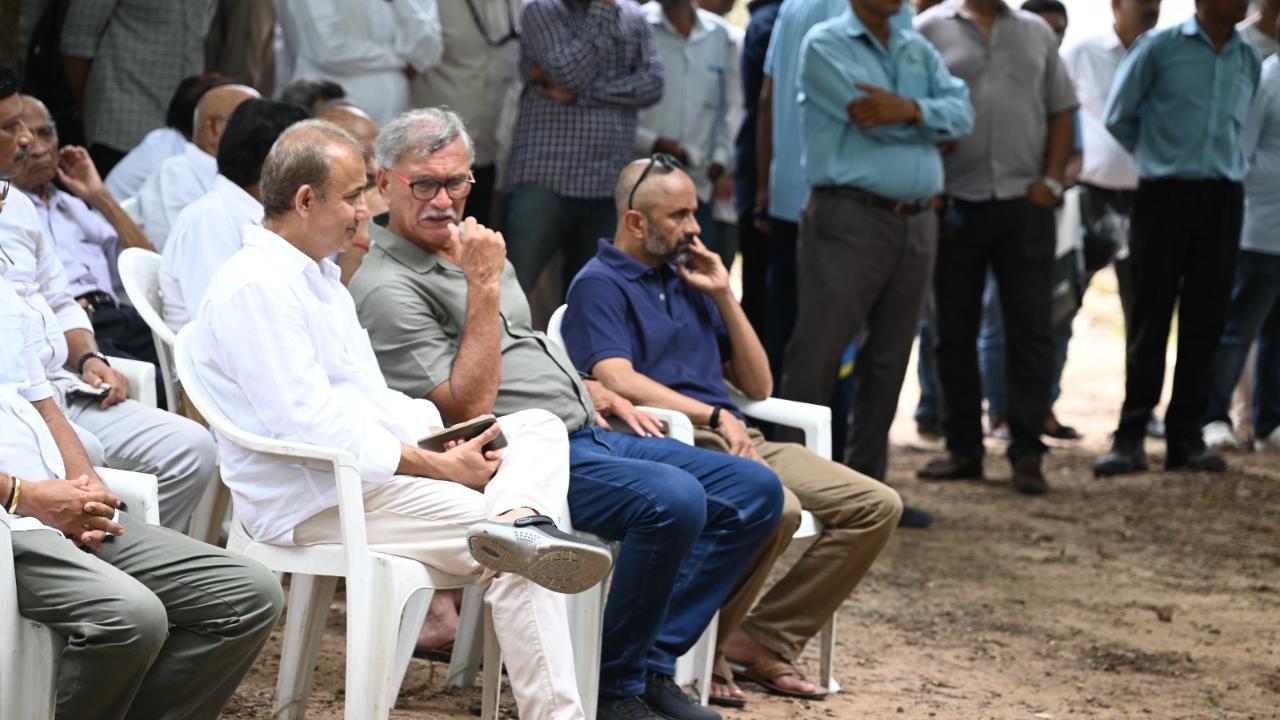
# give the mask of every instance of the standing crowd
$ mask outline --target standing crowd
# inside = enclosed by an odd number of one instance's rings
[[[1271,226],[1280,174],[1279,1],[1197,0],[1195,16],[1156,30],[1161,0],[1110,0],[1114,26],[1061,51],[1068,11],[1058,0],[1028,0],[1019,10],[1000,0],[751,0],[745,33],[723,19],[733,3],[684,0],[388,0],[22,1],[20,64],[0,64],[0,480],[21,613],[67,639],[57,661],[57,718],[216,717],[254,662],[283,609],[279,581],[254,561],[183,535],[212,477],[229,488],[237,521],[255,542],[299,546],[341,543],[343,526],[332,476],[212,434],[182,388],[156,408],[132,400],[112,357],[166,363],[160,330],[176,334],[220,416],[249,434],[349,452],[361,476],[369,548],[481,582],[522,718],[584,718],[564,597],[606,581],[597,718],[718,719],[675,683],[676,664],[716,622],[710,703],[738,709],[752,702],[738,682],[781,696],[820,700],[830,689],[807,678],[794,662],[864,578],[898,526],[927,527],[934,519],[888,487],[889,432],[914,344],[919,346],[920,434],[945,437],[946,452],[918,472],[935,482],[983,478],[986,434],[1007,438],[1012,487],[1030,496],[1049,492],[1043,437],[1078,439],[1054,414],[1074,319],[1093,274],[1114,266],[1127,330],[1125,398],[1110,450],[1094,464],[1098,477],[1148,470],[1145,437],[1165,438],[1164,470],[1225,471],[1221,448],[1241,444],[1230,405],[1239,384],[1258,451],[1280,451],[1280,244]],[[753,426],[743,406],[773,396],[834,409],[834,461],[806,448],[797,429]],[[119,256],[156,252],[163,328],[151,328],[123,290]],[[101,467],[147,472],[157,480],[161,526],[144,524],[97,475]],[[457,595],[435,595],[414,654],[446,656],[459,629]],[[808,511],[819,534],[771,585],[768,577]],[[1157,414],[1174,311],[1179,322],[1172,397],[1162,421]],[[487,429],[430,449],[423,441],[443,428],[493,416]],[[692,421],[692,444],[669,438],[668,410]],[[741,254],[741,301],[728,273]]]

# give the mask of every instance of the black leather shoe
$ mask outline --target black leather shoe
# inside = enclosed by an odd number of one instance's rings
[[[1113,441],[1110,449],[1095,462],[1093,469],[1095,477],[1105,477],[1147,471],[1149,467],[1146,454],[1141,441],[1123,440],[1117,437]]]
[[[616,699],[601,699],[598,704],[597,713],[598,720],[661,720],[661,716],[655,713],[648,705],[642,697],[638,696]]]
[[[924,529],[930,527],[934,521],[934,515],[927,511],[917,507],[904,504],[902,513],[898,523],[898,527]]]
[[[1218,453],[1201,445],[1197,446],[1180,448],[1175,446],[1170,446],[1166,455],[1165,470],[1169,471],[1183,469],[1194,471],[1220,473],[1225,471],[1227,467],[1225,459]]]
[[[1021,493],[1031,495],[1041,495],[1049,492],[1049,486],[1043,474],[1041,467],[1042,454],[1033,454],[1023,456],[1012,462],[1013,468],[1013,474],[1012,481],[1015,488]]]
[[[931,462],[917,472],[917,477],[930,480],[983,479],[983,468],[981,458],[966,457],[955,453],[948,453],[947,457],[938,459]]]
[[[658,717],[673,720],[721,720],[721,715],[716,711],[701,705],[684,693],[671,677],[653,672],[647,674],[646,689],[644,698],[649,707]]]

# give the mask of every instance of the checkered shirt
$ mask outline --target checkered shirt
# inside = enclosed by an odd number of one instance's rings
[[[150,130],[164,126],[165,114],[172,95],[182,78],[204,72],[204,42],[215,8],[215,0],[72,0],[68,9],[60,43],[64,55],[94,59],[85,90],[85,131],[89,144],[104,144],[125,153],[138,144]]]
[[[510,184],[534,183],[568,198],[612,198],[621,169],[632,159],[638,109],[658,103],[662,93],[662,70],[652,30],[634,0],[590,0],[528,0],[521,21],[521,68],[534,64],[544,69],[556,85],[577,94],[577,100],[567,105],[542,96],[529,84],[523,89],[510,162]]]

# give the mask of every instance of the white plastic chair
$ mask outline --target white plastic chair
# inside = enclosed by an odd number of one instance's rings
[[[758,420],[800,429],[805,434],[805,447],[824,459],[831,459],[831,413],[828,407],[775,398],[751,400],[730,386],[730,395],[743,414]],[[718,620],[718,613],[694,647],[677,661],[676,682],[681,685],[694,685],[698,692],[700,703],[708,703]],[[836,615],[834,613],[820,633],[820,666],[819,685],[832,694],[841,688],[834,675]],[[672,430],[670,437],[693,445],[692,422],[680,412],[642,408],[667,420]],[[814,537],[823,531],[824,525],[807,510],[802,512],[801,523],[793,537],[798,540]],[[567,305],[561,305],[549,319],[547,334],[549,339],[564,347],[561,328]],[[578,640],[575,635],[575,653],[578,653]],[[581,612],[592,608],[580,606]],[[600,602],[600,613],[603,609],[603,598]],[[570,616],[575,623],[580,619]]]
[[[344,451],[300,443],[265,438],[240,429],[228,419],[202,383],[190,353],[190,326],[178,333],[175,349],[177,376],[189,398],[215,431],[219,440],[290,463],[334,473],[343,543],[302,547],[274,545],[254,541],[233,514],[229,549],[252,558],[274,571],[293,573],[286,618],[274,717],[283,720],[303,719],[312,684],[314,668],[326,617],[339,576],[346,578],[347,617],[345,717],[349,720],[376,720],[387,717],[395,701],[434,590],[473,586],[477,578],[449,575],[409,559],[371,551],[367,542],[361,478],[354,457]],[[484,641],[483,718],[497,718],[501,655],[487,611],[482,621]]]
[[[0,718],[20,720],[46,720],[54,717],[56,661],[64,639],[42,624],[18,615],[17,593],[8,515],[0,511],[0,659],[0,686],[9,690],[0,694]],[[96,471],[113,493],[127,504],[130,512],[141,517],[149,524],[159,525],[157,478],[153,475],[101,468]]]
[[[120,255],[118,263],[119,274],[127,296],[152,333],[167,401],[167,409],[171,412],[180,412],[180,393],[174,366],[173,351],[176,335],[162,318],[163,301],[158,278],[162,260],[158,253],[139,248],[127,248]],[[197,507],[193,512],[188,530],[190,536],[215,545],[220,543],[223,527],[228,517],[230,505],[230,493],[220,480],[219,472],[216,468]],[[154,387],[153,381],[148,387]]]
[[[140,207],[140,202],[137,195],[123,200],[119,203],[121,208],[135,223],[139,222],[141,218]]]

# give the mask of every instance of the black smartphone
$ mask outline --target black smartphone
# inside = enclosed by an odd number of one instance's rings
[[[636,434],[628,424],[615,416],[607,418],[612,431],[625,434],[634,435]],[[667,421],[659,419],[658,423],[664,437],[670,435],[670,427]]]
[[[444,452],[448,443],[455,440],[469,440],[484,432],[497,421],[493,415],[486,415],[455,425],[423,438],[418,441],[419,447],[434,452]],[[507,446],[507,442],[500,432],[496,437],[483,447],[483,451],[497,450]]]

